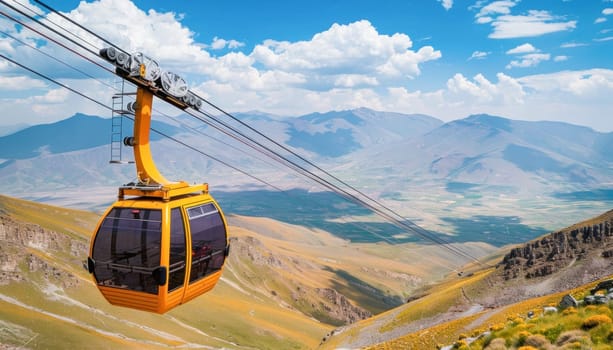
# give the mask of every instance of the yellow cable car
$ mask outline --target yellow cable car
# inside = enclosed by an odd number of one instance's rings
[[[212,289],[220,278],[225,260],[229,252],[226,221],[220,207],[209,193],[207,184],[190,185],[185,182],[170,182],[159,173],[151,156],[149,140],[153,93],[140,85],[137,89],[135,109],[133,147],[139,183],[120,187],[118,199],[106,212],[98,224],[91,241],[87,267],[101,293],[112,304],[152,312],[163,313]]]

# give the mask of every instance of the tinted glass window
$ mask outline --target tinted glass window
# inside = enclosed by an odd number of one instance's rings
[[[180,208],[172,208],[171,213],[170,242],[170,255],[169,278],[169,292],[184,285],[186,253],[185,229],[182,214]]]
[[[225,259],[224,252],[226,245],[226,233],[224,223],[220,213],[216,206],[212,202],[187,209],[190,226],[192,242],[192,264],[190,278],[190,283],[221,269]]]
[[[152,276],[153,270],[160,265],[161,218],[161,210],[127,208],[113,208],[103,220],[95,238],[92,257],[96,263],[94,273],[97,283],[101,285],[158,294],[158,284]]]

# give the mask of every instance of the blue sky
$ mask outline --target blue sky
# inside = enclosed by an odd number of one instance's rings
[[[466,1],[436,0],[402,1],[188,1],[106,0],[85,2],[57,0],[47,3],[127,50],[142,51],[157,59],[161,66],[179,72],[189,81],[190,87],[228,111],[235,112],[254,110],[283,115],[295,115],[363,107],[405,113],[423,113],[448,121],[480,112],[525,120],[557,120],[591,127],[601,131],[613,131],[613,13],[613,0]],[[0,61],[4,85],[0,90],[0,107],[28,123],[52,122],[79,112],[106,115],[98,106],[27,74],[22,70]],[[111,92],[100,86],[100,82],[114,79],[96,67],[2,18],[3,31],[33,43],[40,49],[73,64],[95,76],[96,82],[64,67],[3,35],[0,52],[20,61],[30,62],[32,66],[103,101],[110,101]],[[15,119],[1,118],[0,124],[15,124]],[[26,5],[26,0],[15,0]]]

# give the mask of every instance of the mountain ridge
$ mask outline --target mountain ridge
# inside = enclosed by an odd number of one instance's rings
[[[474,115],[448,124],[428,116],[375,111],[363,108],[354,110],[314,114],[291,118],[254,112],[237,116],[276,141],[350,185],[430,230],[453,236],[470,236],[470,226],[457,222],[479,225],[485,211],[494,220],[508,221],[515,218],[535,232],[541,229],[554,229],[552,222],[569,223],[604,209],[613,201],[607,190],[613,186],[613,159],[607,147],[613,144],[613,133],[601,133],[588,128],[555,122],[527,122],[486,115]],[[193,150],[166,138],[151,142],[152,153],[160,171],[169,178],[194,183],[208,182],[212,191],[240,193],[256,190],[269,191],[300,189],[310,192],[326,191],[318,182],[310,181],[239,142],[187,116],[178,116],[178,120],[197,130],[174,127],[173,137],[193,147]],[[12,149],[20,147],[29,155],[40,154],[40,145],[32,146],[11,144],[0,166],[0,193],[83,209],[99,210],[112,200],[118,186],[135,180],[133,166],[108,165],[109,151],[106,145],[60,153],[47,153],[27,159],[10,155]],[[281,155],[308,170],[313,167],[281,149]],[[566,198],[573,193],[587,193],[580,198],[584,205],[574,205]],[[212,159],[218,159],[239,168],[241,173]],[[87,134],[105,134],[98,129],[80,132]],[[240,128],[236,123],[224,117],[223,121]],[[243,201],[247,208],[258,205]],[[256,138],[250,130],[243,131]],[[266,179],[265,184],[255,179]],[[272,210],[288,210],[284,207]]]
[[[51,153],[62,153],[92,148],[110,143],[110,134],[111,128],[110,119],[78,113],[68,118],[54,123],[36,125],[23,128],[16,132],[0,137],[0,159],[21,159],[30,158]],[[151,123],[153,128],[171,136],[178,132],[178,128],[156,121]],[[126,119],[124,130],[128,133],[133,124],[130,120]],[[153,141],[162,139],[160,135],[152,133],[151,137]],[[109,133],[99,132],[106,129]]]

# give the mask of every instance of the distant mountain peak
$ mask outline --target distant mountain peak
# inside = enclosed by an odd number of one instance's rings
[[[473,124],[479,124],[507,131],[512,131],[512,120],[503,117],[490,115],[486,114],[473,114],[463,120]]]

